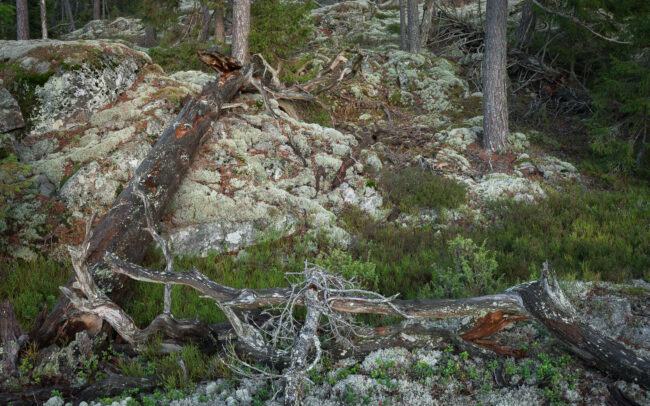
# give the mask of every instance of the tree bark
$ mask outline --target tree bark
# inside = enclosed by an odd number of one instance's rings
[[[248,39],[250,28],[250,0],[234,0],[233,12],[232,45],[232,57],[241,64],[246,64],[249,60],[249,48]]]
[[[218,119],[221,106],[232,98],[240,88],[250,80],[251,66],[246,66],[240,70],[227,74],[227,79],[221,84],[216,81],[206,85],[200,95],[190,100],[162,135],[138,168],[133,178],[118,197],[111,209],[103,217],[96,226],[89,242],[88,263],[99,286],[119,304],[126,291],[125,286],[128,278],[110,273],[104,261],[105,252],[118,253],[121,257],[133,262],[140,262],[152,237],[146,229],[146,220],[141,199],[136,194],[136,190],[145,190],[150,202],[153,221],[158,222],[172,198],[191,163],[203,136],[211,130],[214,121]],[[37,340],[42,349],[60,337],[71,337],[79,329],[96,330],[101,323],[99,318],[93,316],[82,318],[70,311],[70,302],[65,295],[60,295],[53,309],[43,324],[31,334],[32,339]],[[71,289],[74,278],[66,285]]]
[[[93,0],[93,19],[95,20],[99,20],[101,17],[101,12],[100,14],[101,6],[100,0]]]
[[[224,6],[217,6],[215,11],[216,15],[215,24],[215,41],[223,43],[226,41],[225,35]]]
[[[47,17],[46,2],[45,0],[40,0],[40,15],[41,23],[42,39],[48,39]]]
[[[151,26],[147,26],[145,30],[145,36],[143,45],[147,48],[155,47],[157,42],[157,36],[155,27]]]
[[[407,39],[407,0],[399,0],[400,22],[400,50],[407,50],[408,46]]]
[[[432,20],[435,12],[435,0],[425,0],[423,10],[423,14],[422,21],[420,26],[419,39],[419,45],[420,49],[426,48],[432,24]]]
[[[528,47],[536,26],[536,14],[534,10],[532,0],[526,0],[523,7],[519,24],[514,34],[517,47],[524,49]]]
[[[408,10],[408,51],[412,53],[418,52],[419,46],[418,33],[419,35],[419,21],[418,0],[407,0]]]
[[[66,17],[70,23],[70,27],[71,27],[69,31],[73,31],[75,28],[75,24],[73,15],[71,7],[69,0],[62,0],[62,5],[63,11]]]
[[[28,7],[27,0],[16,0],[16,7],[17,29],[17,40],[30,40],[29,26]]]
[[[484,124],[483,149],[489,154],[505,150],[507,140],[508,124],[508,114],[506,80],[506,52],[507,48],[506,35],[507,0],[488,0],[486,6],[486,20],[485,51],[483,63],[483,102]]]
[[[201,29],[199,37],[199,41],[203,42],[207,41],[209,35],[209,31],[211,18],[211,14],[209,9],[207,5],[203,5],[201,10],[202,18],[202,22]]]

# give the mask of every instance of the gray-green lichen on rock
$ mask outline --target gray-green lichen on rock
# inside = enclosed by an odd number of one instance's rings
[[[344,184],[332,191],[330,186],[334,176],[357,143],[354,136],[329,128],[297,121],[277,109],[282,118],[276,121],[262,111],[254,115],[237,115],[224,117],[218,122],[212,135],[208,138],[173,200],[170,211],[170,233],[175,251],[205,255],[210,249],[227,250],[238,249],[251,243],[259,236],[270,230],[278,230],[282,233],[289,233],[303,220],[315,229],[323,231],[337,244],[345,245],[350,237],[337,226],[334,214],[342,209],[345,203],[356,204],[370,212],[377,207],[377,197],[365,187],[366,179],[362,177],[363,167],[360,163],[349,168]]]
[[[145,28],[140,18],[133,18],[119,17],[111,21],[109,20],[92,20],[80,28],[69,33],[62,35],[61,38],[65,40],[84,40],[105,39],[126,41],[126,43],[132,45],[136,44],[140,45],[144,41],[145,35]]]
[[[55,345],[36,367],[33,373],[35,376],[64,377],[68,378],[75,375],[78,369],[82,368],[84,363],[92,356],[93,344],[86,331],[82,331],[76,334],[75,339],[65,347],[60,349]]]
[[[476,194],[481,201],[491,201],[508,198],[512,198],[519,201],[532,201],[546,196],[545,192],[537,182],[526,178],[517,177],[503,173],[493,173],[485,176],[474,185],[470,187],[470,191]]]

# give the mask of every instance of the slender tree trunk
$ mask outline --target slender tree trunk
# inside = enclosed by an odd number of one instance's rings
[[[156,35],[156,31],[155,27],[149,26],[145,29],[144,47],[149,48],[156,46],[157,40]]]
[[[69,0],[63,0],[62,3],[62,7],[65,14],[65,17],[69,20],[71,27],[70,31],[73,31],[75,28],[74,18]]]
[[[224,10],[224,6],[217,6],[215,11],[216,15],[215,26],[215,41],[225,43],[225,33]]]
[[[208,38],[211,19],[211,14],[209,9],[207,5],[203,5],[201,10],[202,16],[202,24],[201,31],[199,35],[199,41],[203,42],[208,40]]]
[[[426,48],[432,24],[432,20],[435,12],[435,0],[425,0],[423,9],[423,13],[422,22],[420,26],[419,41],[419,48],[422,49]]]
[[[519,24],[514,34],[515,36],[515,42],[519,48],[526,49],[529,44],[536,25],[536,14],[531,0],[526,0],[523,7]]]
[[[505,150],[508,128],[508,114],[506,80],[506,52],[507,48],[506,35],[507,0],[488,0],[486,6],[486,20],[485,51],[483,63],[483,101],[484,123],[483,148],[488,154]]]
[[[408,10],[408,51],[412,53],[418,52],[419,44],[418,36],[419,26],[419,21],[418,0],[407,0]]]
[[[234,0],[233,13],[232,52],[232,57],[240,63],[244,64],[249,61],[249,56],[248,39],[250,28],[250,0]]]
[[[40,0],[40,15],[41,23],[42,39],[48,39],[47,17],[46,2],[45,0]]]
[[[399,0],[400,18],[400,50],[406,50],[408,45],[407,44],[407,0]]]
[[[27,0],[17,0],[16,3],[17,30],[17,40],[30,40],[29,27],[28,7]]]
[[[93,19],[95,20],[99,20],[101,16],[100,9],[101,4],[100,0],[93,0]]]

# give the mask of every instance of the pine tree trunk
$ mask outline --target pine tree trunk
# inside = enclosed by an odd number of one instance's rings
[[[399,0],[400,16],[400,50],[407,50],[407,0]]]
[[[93,0],[93,19],[95,20],[99,20],[101,16],[100,13],[100,4],[101,6],[100,0]]]
[[[431,30],[432,22],[433,17],[435,8],[435,0],[425,0],[423,9],[423,13],[422,22],[420,26],[419,41],[419,48],[422,49],[426,48],[429,36]]]
[[[203,5],[201,13],[202,13],[202,25],[200,34],[199,41],[203,42],[207,41],[209,35],[209,31],[211,19],[211,14],[209,9],[207,5]]]
[[[154,27],[150,26],[145,29],[144,47],[149,48],[156,46],[156,30]]]
[[[521,13],[521,18],[518,26],[514,34],[515,36],[515,42],[519,48],[526,49],[529,44],[536,25],[536,14],[531,0],[526,0]]]
[[[507,47],[506,36],[507,0],[488,0],[486,6],[486,20],[485,51],[483,63],[483,101],[484,123],[483,148],[489,154],[505,150],[508,128],[508,114],[506,80],[506,53]]]
[[[64,13],[66,17],[70,23],[70,27],[69,31],[73,31],[75,28],[75,24],[73,15],[71,7],[69,0],[62,0],[62,6]]]
[[[29,27],[28,7],[27,0],[17,0],[16,3],[17,30],[17,40],[30,40]]]
[[[419,26],[419,21],[418,0],[407,0],[408,10],[408,51],[412,53],[418,52],[419,44],[418,36]]]
[[[47,17],[46,2],[45,0],[40,0],[40,15],[41,23],[42,39],[48,39]]]
[[[216,15],[215,26],[215,41],[225,43],[225,29],[224,14],[224,10],[223,6],[217,6],[215,11]]]
[[[232,45],[232,57],[240,63],[245,64],[249,62],[249,56],[248,39],[250,28],[250,0],[234,0],[233,12]]]

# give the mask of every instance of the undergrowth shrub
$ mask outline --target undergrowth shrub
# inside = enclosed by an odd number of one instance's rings
[[[310,10],[316,7],[315,2],[309,1],[296,3],[277,0],[256,0],[251,7],[251,23],[249,41],[251,54],[261,53],[267,61],[273,62],[280,58],[285,58],[299,47],[304,45],[311,38],[313,30],[313,22],[310,16]]]
[[[149,48],[147,51],[153,62],[161,66],[166,73],[171,73],[179,71],[196,70],[208,71],[205,64],[200,61],[197,56],[197,51],[202,50],[207,50],[212,44],[195,41],[184,41],[179,44],[174,46],[164,46]]]
[[[376,265],[371,262],[356,260],[352,257],[350,253],[338,249],[334,249],[328,253],[323,252],[319,254],[315,262],[331,273],[339,274],[349,279],[354,278],[363,289],[376,290],[378,286],[378,281],[379,277],[376,271]]]
[[[46,304],[50,310],[60,292],[59,286],[64,286],[72,269],[69,263],[50,260],[41,257],[33,261],[25,261],[17,259],[5,258],[0,258],[0,298],[10,300],[14,306],[17,319],[23,329],[29,331],[34,327],[33,322]]]
[[[563,192],[549,191],[548,198],[536,204],[506,200],[495,202],[488,208],[488,215],[493,221],[482,227],[477,227],[463,232],[476,241],[486,241],[486,248],[495,251],[501,274],[509,281],[526,280],[537,274],[543,262],[548,258],[561,276],[592,280],[606,280],[620,282],[633,278],[650,278],[650,191],[645,187],[631,187],[616,191],[589,191],[575,187]]]
[[[217,283],[237,288],[259,289],[280,286],[288,286],[284,276],[286,272],[301,272],[304,268],[304,260],[313,261],[319,246],[314,241],[302,236],[282,238],[266,235],[257,244],[247,248],[238,254],[224,254],[215,250],[204,258],[196,256],[184,256],[176,258],[174,267],[178,270],[189,270],[195,268]],[[130,299],[125,302],[124,310],[131,315],[138,326],[146,326],[162,311],[164,286],[160,284],[132,281],[130,292]],[[202,298],[199,292],[187,286],[174,286],[172,293],[172,312],[177,317],[198,317],[209,324],[227,320],[214,304],[212,300]],[[149,249],[143,264],[153,269],[165,269],[165,263],[160,250]]]
[[[452,209],[457,207],[466,201],[466,190],[464,186],[453,180],[441,177],[418,167],[411,167],[398,172],[388,171],[382,172],[379,178],[379,184],[390,202],[397,206],[401,212],[412,214],[418,214],[420,209],[431,208],[438,209],[443,208]]]
[[[445,268],[438,266],[434,266],[430,282],[423,287],[420,294],[422,297],[439,298],[457,298],[478,296],[498,292],[502,287],[502,275],[497,275],[498,264],[495,258],[495,253],[485,248],[485,243],[479,246],[470,239],[458,236],[447,244],[453,256],[454,266]]]

